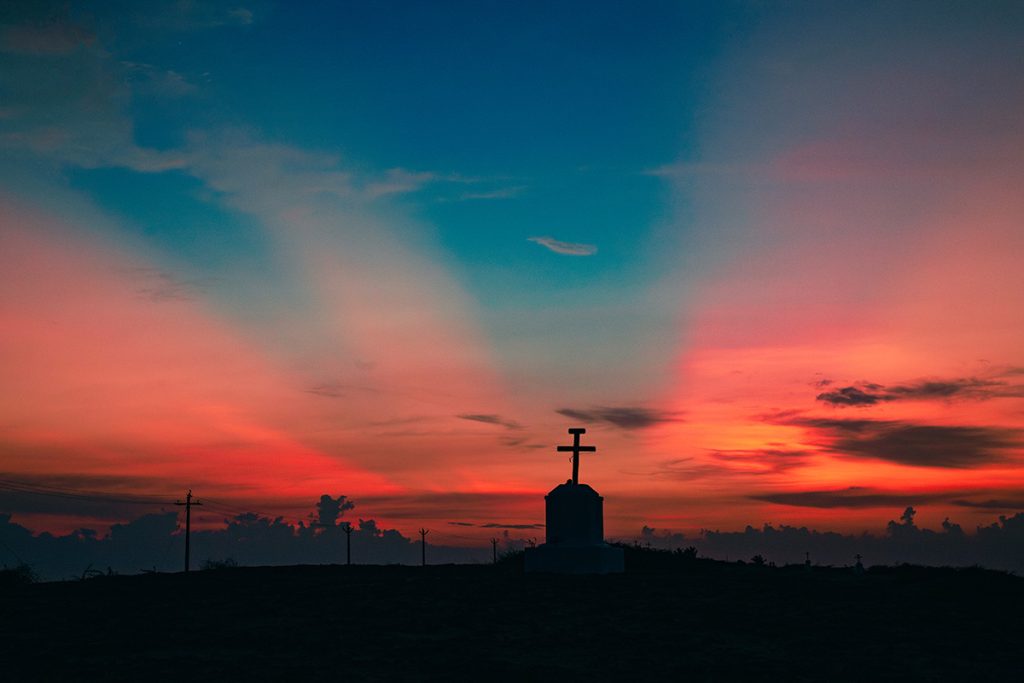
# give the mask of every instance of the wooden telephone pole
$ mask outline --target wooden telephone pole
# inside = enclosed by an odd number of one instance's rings
[[[429,531],[429,530],[422,528],[418,531],[421,536],[421,565],[425,567],[426,565],[426,547],[425,538]]]
[[[497,546],[499,539],[495,538],[491,538],[492,550],[492,563],[497,564]]]
[[[192,489],[189,489],[184,502],[179,500],[175,502],[175,506],[184,506],[186,509],[186,526],[184,570],[186,573],[190,571],[190,515],[192,506],[201,506],[202,502],[193,501]]]
[[[346,565],[349,566],[351,565],[351,536],[353,529],[351,523],[346,523],[344,526],[344,530],[346,534]]]

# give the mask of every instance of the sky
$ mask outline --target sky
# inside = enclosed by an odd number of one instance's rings
[[[910,505],[925,528],[953,519],[969,531],[1024,510],[1024,20],[1020,2],[711,3],[369,2],[154,2],[6,3],[0,13],[0,483],[0,512],[37,533],[111,528],[193,492],[222,506],[197,511],[198,528],[215,528],[229,509],[306,522],[321,495],[345,496],[376,523],[411,536],[420,526],[474,541],[543,522],[545,493],[570,475],[567,428],[587,427],[580,477],[604,495],[606,533],[620,538],[649,529],[685,534],[773,523],[852,532],[882,528]]]

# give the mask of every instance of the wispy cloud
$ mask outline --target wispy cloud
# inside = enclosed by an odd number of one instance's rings
[[[711,450],[708,458],[692,456],[677,457],[659,462],[654,470],[622,470],[624,474],[664,479],[690,481],[703,478],[741,475],[758,476],[780,474],[804,465],[812,455],[809,451],[776,449],[763,449],[735,450]]]
[[[453,526],[470,527],[489,529],[524,530],[543,529],[546,525],[539,523],[516,523],[492,522],[479,524],[460,521],[449,521],[448,524]]]
[[[194,279],[183,279],[169,272],[147,267],[139,267],[120,270],[136,283],[136,292],[141,296],[155,302],[176,301],[190,301],[198,299],[209,287],[218,282],[217,278],[210,277]]]
[[[418,191],[426,184],[438,179],[435,174],[428,172],[416,172],[398,168],[387,170],[384,179],[368,182],[363,188],[363,193],[366,198],[373,199],[388,195],[408,193]]]
[[[655,469],[633,470],[620,470],[621,474],[643,477],[647,479],[656,478],[674,480],[692,481],[698,479],[717,476],[728,473],[730,469],[724,466],[701,461],[691,455],[667,460],[659,463]]]
[[[506,429],[517,430],[522,429],[522,425],[514,421],[503,418],[499,415],[495,414],[460,414],[456,416],[460,419],[488,424],[505,427]]]
[[[972,468],[1006,460],[1011,449],[1019,448],[1021,444],[1019,430],[998,427],[934,425],[897,421],[800,417],[785,417],[774,422],[805,427],[815,431],[827,440],[822,446],[828,451],[855,457],[873,458],[910,466],[950,468]]]
[[[514,187],[501,188],[493,190],[487,191],[467,192],[460,195],[458,199],[462,201],[467,200],[485,200],[506,199],[515,197],[521,194],[526,186],[512,186]]]
[[[839,406],[864,406],[873,405],[882,400],[888,400],[883,397],[864,389],[859,388],[855,386],[847,386],[817,395],[816,400],[825,402]]]
[[[667,164],[647,169],[642,172],[643,175],[669,179],[676,179],[691,178],[700,176],[734,174],[751,174],[757,172],[763,172],[767,170],[767,166],[757,166],[753,164],[737,164],[694,162],[678,162],[680,163]]]
[[[602,422],[624,429],[640,429],[667,422],[677,422],[681,420],[680,413],[635,406],[621,406],[617,407],[600,406],[587,409],[563,408],[555,411],[559,414],[577,420],[590,423]]]
[[[774,448],[758,449],[715,450],[711,452],[711,457],[719,461],[736,465],[745,473],[756,474],[773,474],[783,472],[804,465],[812,453],[804,450],[790,450]]]
[[[818,394],[816,400],[838,406],[869,406],[884,402],[901,401],[918,401],[964,399],[983,400],[1000,397],[1018,397],[1024,394],[1024,387],[1009,384],[1002,380],[972,377],[947,379],[924,379],[902,384],[888,386],[875,383],[865,382],[839,388]]]
[[[133,91],[167,97],[179,97],[194,93],[198,88],[178,72],[168,69],[163,69],[147,63],[126,61],[121,61],[121,66],[125,69],[126,75],[132,86]]]
[[[307,392],[312,394],[330,398],[340,398],[346,395],[347,386],[336,382],[329,382],[316,385],[306,390]]]
[[[0,27],[0,52],[33,55],[65,55],[71,53],[80,47],[91,45],[95,40],[94,32],[75,24],[65,17],[61,17],[42,24],[28,24]]]
[[[580,256],[589,256],[597,253],[597,247],[594,245],[561,241],[548,236],[528,237],[528,241],[534,242],[541,245],[554,252],[565,255]]]
[[[1012,497],[978,500],[958,499],[951,501],[954,506],[992,510],[996,510],[1015,511],[1024,510],[1024,497],[1019,497],[1014,498]]]
[[[951,494],[947,493],[895,492],[862,487],[849,487],[844,489],[832,490],[819,490],[755,494],[748,497],[753,500],[791,506],[829,509],[834,508],[848,508],[852,509],[886,507],[900,507],[950,499],[950,495],[962,495],[958,493]]]
[[[248,26],[254,23],[256,16],[252,9],[238,5],[225,7],[215,3],[184,2],[176,0],[164,0],[160,2],[147,3],[144,10],[141,4],[137,10],[130,4],[128,14],[133,22],[143,26],[171,31],[189,32],[200,31],[222,27],[235,27]],[[259,6],[263,3],[253,3]]]

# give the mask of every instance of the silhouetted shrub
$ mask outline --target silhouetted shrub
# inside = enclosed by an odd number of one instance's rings
[[[492,566],[494,571],[500,574],[511,575],[518,575],[524,573],[525,549],[510,549],[503,552],[499,552],[497,560]]]
[[[692,546],[688,546],[688,547],[684,549],[678,548],[675,551],[676,554],[680,556],[684,560],[693,560],[697,559],[698,552],[696,547]]]
[[[689,573],[701,571],[714,561],[704,558],[698,558],[698,552],[695,547],[677,548],[672,550],[653,547],[649,548],[638,544],[613,541],[608,544],[623,549],[625,556],[626,573],[639,572],[669,572],[680,571]]]
[[[521,561],[525,554],[524,549],[513,549],[502,552],[498,554],[498,563],[516,562]]]
[[[105,572],[103,570],[95,569],[91,563],[83,571],[79,579],[85,581],[83,580],[104,576],[114,576],[116,572],[113,572],[112,568],[108,566]]]
[[[12,568],[4,567],[0,571],[0,589],[3,589],[27,585],[38,581],[38,577],[34,570],[27,564],[22,563]]]
[[[203,571],[235,568],[239,565],[233,558],[229,557],[222,560],[217,560],[209,559],[200,567]]]

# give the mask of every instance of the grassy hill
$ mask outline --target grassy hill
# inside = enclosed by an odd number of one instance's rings
[[[493,566],[310,566],[231,568],[177,574],[99,577],[73,582],[5,586],[0,593],[0,655],[6,680],[305,680],[627,680],[684,679],[688,681],[765,680],[891,681],[922,680],[1017,681],[1023,666],[1024,580],[999,572],[912,567],[874,568],[860,575],[847,568],[772,567],[685,558],[677,554],[629,549],[625,575],[573,577],[522,574],[517,556]]]

